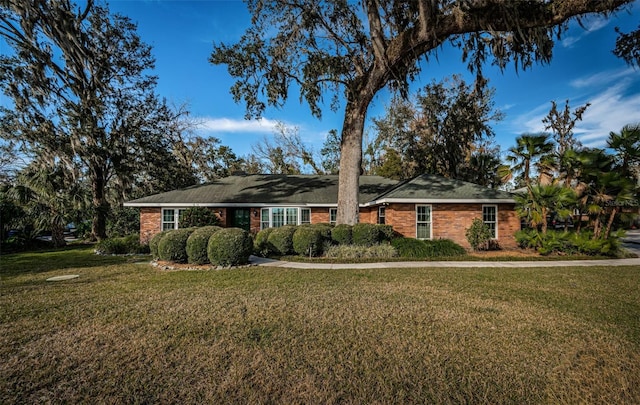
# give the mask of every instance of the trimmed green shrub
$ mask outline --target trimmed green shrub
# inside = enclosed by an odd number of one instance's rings
[[[216,232],[223,228],[216,226],[206,226],[195,229],[188,238],[186,246],[187,260],[188,263],[200,265],[209,263],[208,254],[208,242],[211,236]]]
[[[259,231],[256,235],[254,241],[254,254],[263,257],[269,257],[275,253],[275,248],[268,242],[268,238],[271,233],[275,228],[266,228]]]
[[[357,245],[366,246],[371,246],[379,243],[380,239],[380,228],[375,224],[363,223],[359,223],[352,226],[352,240],[353,244]]]
[[[421,240],[412,238],[396,238],[391,241],[391,245],[396,249],[400,257],[415,258],[426,258],[431,256],[432,250],[430,246],[429,246]]]
[[[231,266],[240,265],[248,263],[251,254],[253,249],[253,240],[248,232],[239,228],[224,228],[213,234],[209,239],[207,252],[209,260],[213,264],[221,266]]]
[[[468,242],[474,251],[483,250],[489,250],[489,243],[492,238],[492,233],[488,226],[479,218],[475,218],[473,221],[471,226],[467,229],[465,234]]]
[[[422,240],[410,238],[397,238],[391,241],[391,245],[397,250],[400,257],[415,258],[426,258],[445,257],[460,256],[467,253],[463,247],[448,239],[428,240]]]
[[[322,228],[313,226],[299,226],[293,234],[293,249],[297,254],[305,256],[317,256],[322,254],[323,250],[323,243],[325,239]]]
[[[465,255],[466,251],[463,247],[453,241],[449,239],[438,239],[436,240],[424,240],[425,245],[431,248],[430,257],[448,257]]]
[[[296,227],[291,225],[287,225],[280,227],[276,228],[269,234],[268,238],[268,242],[274,249],[274,253],[278,255],[288,255],[294,253],[293,246],[293,235],[296,231]]]
[[[97,243],[95,249],[97,254],[127,254],[148,253],[149,249],[147,245],[141,245],[139,241],[139,234],[132,234],[124,237],[108,238]]]
[[[334,227],[331,232],[331,238],[336,244],[341,245],[350,245],[352,242],[352,226],[347,224],[341,224]]]
[[[158,255],[160,260],[167,261],[171,261],[177,263],[186,263],[188,259],[186,249],[187,240],[195,228],[181,228],[169,232],[162,238],[158,244]]]
[[[378,224],[377,226],[379,231],[379,241],[382,242],[389,242],[394,239],[398,237],[398,236],[391,225]]]
[[[325,253],[325,256],[330,258],[347,259],[386,259],[396,257],[398,256],[396,249],[392,246],[388,244],[382,244],[380,245],[365,246],[357,245],[338,245],[329,247]]]
[[[190,227],[194,227],[215,226],[219,225],[219,219],[211,209],[204,207],[193,207],[183,210],[179,220],[180,222],[180,227],[185,228]]]
[[[149,241],[149,247],[152,258],[152,259],[156,260],[159,259],[158,247],[159,243],[162,239],[167,233],[172,232],[172,230],[168,230],[166,231],[162,231],[154,235]]]
[[[311,224],[311,228],[312,227],[320,232],[324,241],[331,241],[331,235],[333,227],[334,226],[328,223],[317,223],[315,224]]]

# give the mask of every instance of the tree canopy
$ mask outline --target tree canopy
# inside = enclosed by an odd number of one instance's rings
[[[156,77],[151,74],[155,62],[149,45],[144,44],[136,32],[136,26],[127,17],[110,13],[106,6],[98,5],[89,0],[83,8],[68,0],[40,1],[5,0],[0,5],[0,34],[11,47],[11,52],[0,54],[0,85],[14,105],[0,107],[0,137],[15,143],[29,159],[45,170],[51,171],[60,167],[75,176],[68,181],[75,182],[87,180],[91,194],[90,212],[93,216],[92,234],[99,239],[106,237],[105,224],[111,201],[121,201],[134,182],[150,170],[160,170],[171,167],[171,153],[166,147],[169,139],[182,129],[177,123],[183,112],[172,109],[155,94]],[[195,179],[182,179],[193,183]]]
[[[344,119],[341,134],[341,155],[337,222],[353,224],[357,221],[358,205],[358,182],[362,162],[363,132],[367,110],[375,95],[383,88],[390,88],[406,96],[409,83],[424,65],[419,62],[436,57],[438,48],[448,43],[460,49],[462,59],[471,71],[481,77],[483,66],[489,62],[504,70],[511,62],[516,69],[525,69],[537,62],[549,63],[554,42],[566,30],[568,21],[589,13],[607,14],[633,1],[627,0],[593,1],[589,0],[510,1],[498,0],[441,1],[425,0],[407,2],[388,0],[367,0],[357,3],[345,1],[319,2],[303,0],[249,0],[247,4],[252,17],[252,24],[237,43],[215,45],[210,61],[215,64],[227,64],[229,73],[237,80],[230,90],[236,102],[245,102],[247,117],[260,116],[267,106],[282,106],[287,100],[291,90],[299,90],[300,99],[306,101],[314,115],[320,117],[325,93],[331,93],[331,109],[340,109],[340,101],[344,100]]]

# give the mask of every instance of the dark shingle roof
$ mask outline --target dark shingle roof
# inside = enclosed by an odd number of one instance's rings
[[[513,201],[512,195],[508,192],[492,189],[476,184],[442,177],[437,175],[423,174],[400,184],[381,195],[376,200],[391,200],[400,199],[409,200],[454,201],[487,201],[492,200]]]
[[[218,179],[210,183],[171,191],[142,198],[128,202],[126,205],[135,206],[175,204],[287,204],[336,204],[338,191],[338,175],[248,175],[246,176],[234,176]],[[376,176],[360,176],[359,203],[368,203],[398,183],[398,181]]]
[[[145,197],[125,203],[128,206],[158,206],[223,205],[228,204],[241,205],[268,205],[272,204],[285,205],[337,205],[338,183],[338,175],[247,175],[222,178],[206,184],[171,191]],[[488,202],[493,201],[514,202],[510,193],[494,190],[476,184],[444,178],[440,176],[425,174],[404,182],[376,176],[360,176],[359,204],[406,201],[411,202],[472,202]]]

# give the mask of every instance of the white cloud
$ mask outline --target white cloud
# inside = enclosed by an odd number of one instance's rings
[[[607,139],[611,131],[616,132],[620,131],[624,125],[640,122],[640,94],[625,95],[624,91],[628,86],[630,82],[623,82],[604,91],[597,95],[590,101],[591,105],[584,114],[583,120],[576,125],[575,133],[577,138],[587,147],[604,147]]]
[[[592,75],[575,79],[570,82],[570,85],[575,88],[590,88],[595,86],[599,87],[614,82],[622,80],[628,77],[633,77],[637,75],[637,71],[633,67],[624,68],[600,72]]]
[[[258,120],[243,120],[224,118],[218,118],[204,117],[199,119],[200,123],[199,127],[203,132],[216,133],[273,133],[278,121],[263,118]]]
[[[571,46],[590,34],[599,30],[605,27],[609,24],[609,20],[605,17],[599,16],[592,17],[587,17],[582,20],[582,27],[578,28],[583,30],[577,35],[575,36],[568,36],[562,40],[562,46],[566,48],[571,47]]]
[[[620,71],[604,72],[583,78],[576,79],[572,85],[577,88],[594,90],[588,95],[582,95],[578,97],[569,97],[572,109],[589,102],[590,105],[574,129],[575,136],[585,147],[605,147],[610,131],[619,132],[624,125],[640,122],[640,93],[629,91],[637,77],[628,75],[631,70],[625,69]],[[511,127],[519,134],[526,133],[536,133],[545,131],[542,120],[548,113],[551,105],[547,102],[536,107],[527,113],[513,118]],[[557,108],[564,108],[564,103],[559,103]]]

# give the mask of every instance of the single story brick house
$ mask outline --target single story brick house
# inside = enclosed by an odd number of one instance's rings
[[[216,180],[210,183],[162,193],[126,202],[124,206],[140,208],[140,233],[143,243],[162,230],[180,228],[180,211],[196,205],[214,210],[223,227],[239,227],[255,233],[262,229],[290,224],[321,223],[335,223],[337,211],[338,175],[237,175]],[[381,223],[393,226],[394,230],[406,237],[425,239],[450,239],[468,248],[465,232],[475,218],[481,218],[491,229],[501,247],[515,247],[514,233],[520,229],[520,221],[515,211],[515,202],[511,194],[470,183],[425,174],[406,181],[399,181],[376,176],[361,176],[359,195],[359,222]]]

